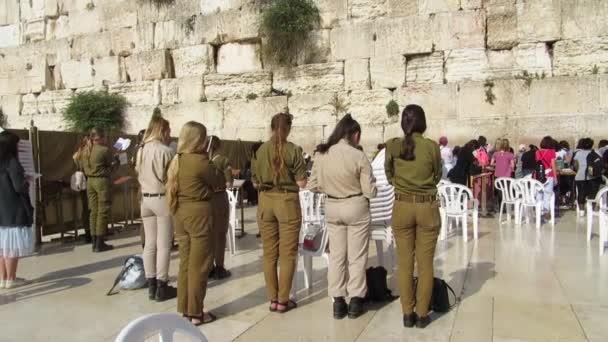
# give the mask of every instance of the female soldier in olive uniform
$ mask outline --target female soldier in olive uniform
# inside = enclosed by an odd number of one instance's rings
[[[105,244],[105,237],[109,220],[109,215],[111,207],[111,187],[110,176],[113,166],[113,155],[111,150],[106,145],[106,136],[104,130],[100,128],[95,128],[91,130],[89,137],[90,141],[89,148],[83,151],[81,165],[87,178],[87,191],[90,213],[90,220],[89,220],[93,249],[94,252],[101,252],[112,250],[113,246]]]
[[[232,169],[228,159],[218,153],[221,143],[220,139],[216,136],[210,136],[207,150],[212,162],[219,171],[223,173],[225,182],[225,186],[218,189],[213,196],[211,202],[213,213],[213,232],[214,264],[209,276],[218,279],[224,279],[230,277],[230,272],[224,268],[224,258],[226,243],[226,238],[229,222],[229,205],[228,196],[226,189],[232,187],[233,182]]]
[[[416,105],[407,105],[403,111],[401,125],[406,137],[393,139],[387,142],[385,165],[387,179],[395,188],[395,201],[393,210],[392,227],[397,245],[399,269],[398,280],[401,296],[404,326],[424,328],[430,323],[428,314],[433,282],[433,259],[440,226],[439,208],[436,196],[438,183],[442,175],[441,157],[437,143],[422,136],[426,129],[426,122],[424,110]],[[419,278],[416,290],[413,283],[414,257],[417,261]]]
[[[212,213],[210,201],[215,190],[223,187],[224,180],[221,174],[209,160],[208,156],[205,152],[206,128],[200,123],[191,121],[185,124],[181,130],[178,143],[177,154],[173,159],[168,170],[166,193],[169,204],[170,210],[174,217],[175,231],[179,245],[179,255],[180,259],[178,279],[178,299],[177,310],[189,319],[193,324],[197,325],[209,323],[215,320],[215,316],[210,313],[204,311],[203,303],[206,292],[208,275],[213,259],[211,220]]]
[[[259,190],[260,194],[257,218],[262,239],[264,259],[263,266],[268,296],[270,300],[270,311],[286,312],[296,306],[295,302],[288,300],[296,264],[301,217],[301,212],[299,200],[299,189],[306,186],[305,166],[301,148],[287,141],[292,122],[292,115],[281,113],[274,116],[271,121],[272,139],[261,146],[252,160],[252,181]],[[280,263],[280,271],[277,277],[277,263]]]

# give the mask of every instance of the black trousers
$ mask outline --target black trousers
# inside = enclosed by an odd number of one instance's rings
[[[577,193],[577,200],[580,208],[584,208],[587,199],[594,199],[598,191],[601,184],[601,179],[597,178],[598,179],[594,179],[582,181],[576,181]]]

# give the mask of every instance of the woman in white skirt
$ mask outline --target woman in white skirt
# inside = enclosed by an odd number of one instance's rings
[[[18,262],[19,258],[33,254],[33,210],[29,197],[29,185],[26,179],[24,171],[17,158],[17,146],[20,139],[12,133],[4,131],[0,133],[0,289],[5,288],[9,289],[25,285],[26,281],[16,277]]]

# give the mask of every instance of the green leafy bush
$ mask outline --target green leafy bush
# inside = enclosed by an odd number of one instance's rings
[[[390,100],[386,106],[386,111],[389,118],[397,117],[399,114],[399,106],[397,102],[393,100]]]
[[[298,52],[305,43],[309,33],[320,21],[320,17],[319,10],[312,0],[276,0],[263,12],[262,19],[262,30],[266,35],[268,40],[265,46],[265,51],[266,55],[273,59],[278,63],[284,65],[290,64],[295,58]]]
[[[81,132],[85,132],[94,127],[101,127],[110,132],[116,132],[121,131],[124,125],[124,111],[127,105],[127,101],[122,95],[116,94],[111,94],[106,91],[86,91],[75,95],[71,98],[68,105],[63,114],[63,118],[69,125],[71,130]]]

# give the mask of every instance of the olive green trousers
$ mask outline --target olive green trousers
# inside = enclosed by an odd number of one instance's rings
[[[213,235],[214,265],[217,267],[224,267],[226,240],[229,222],[229,205],[228,194],[224,191],[222,192],[214,193],[211,202],[213,217],[212,225]]]
[[[111,184],[109,178],[95,177],[89,177],[87,180],[87,190],[88,202],[90,213],[90,217],[89,222],[90,232],[92,236],[106,236],[107,228],[110,219],[111,199]]]

